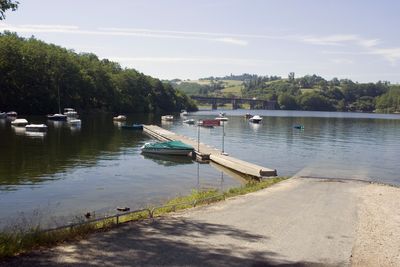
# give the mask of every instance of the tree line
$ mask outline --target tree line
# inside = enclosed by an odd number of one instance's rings
[[[195,103],[183,93],[174,89],[170,84],[140,73],[133,69],[123,68],[117,63],[104,59],[99,59],[95,54],[87,53],[78,53],[52,44],[48,44],[33,37],[29,38],[21,38],[15,33],[5,32],[0,34],[0,110],[14,110],[24,114],[44,114],[58,112],[58,96],[60,96],[61,107],[71,107],[81,110],[101,110],[120,113],[141,112],[148,112],[179,111],[183,109],[192,110],[197,110]]]
[[[399,100],[400,94],[399,86],[392,85],[388,82],[364,83],[357,83],[347,79],[340,79],[335,78],[328,80],[316,75],[307,75],[303,77],[295,78],[294,73],[290,73],[287,79],[280,79],[272,81],[267,81],[261,76],[248,81],[244,81],[244,86],[241,93],[245,97],[255,97],[261,99],[272,100],[277,101],[277,109],[297,110],[336,111],[357,111],[370,112],[374,111],[383,112],[396,112],[400,111],[400,104]]]

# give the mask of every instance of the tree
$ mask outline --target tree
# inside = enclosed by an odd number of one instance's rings
[[[13,11],[15,11],[18,7],[19,2],[11,0],[0,0],[0,20],[4,20],[5,18],[5,12],[10,9]]]
[[[312,110],[317,111],[330,111],[334,110],[334,108],[332,104],[329,100],[329,99],[322,95],[318,92],[313,92],[309,93],[306,93],[300,96],[298,101],[302,109],[312,111]]]
[[[47,44],[34,38],[24,39],[12,33],[6,32],[0,35],[0,108],[7,110],[16,110],[22,114],[44,114],[58,111],[58,95],[60,95],[61,107],[71,106],[79,110],[100,110],[116,112],[135,112],[164,111],[196,110],[195,104],[185,95],[172,88],[171,85],[163,83],[159,80],[140,73],[132,69],[122,69],[119,64],[108,60],[99,60],[95,54],[78,54],[66,49],[53,45]]]
[[[294,110],[298,108],[298,106],[295,97],[289,94],[285,93],[278,96],[278,103],[280,107],[280,109],[285,110]]]
[[[290,72],[288,75],[288,80],[291,82],[293,82],[295,78],[295,73],[294,72]]]

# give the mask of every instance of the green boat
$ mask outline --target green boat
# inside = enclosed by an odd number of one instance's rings
[[[166,155],[187,155],[191,152],[194,151],[194,148],[180,141],[166,141],[168,142],[147,143],[141,148],[142,152],[145,153],[159,154]]]

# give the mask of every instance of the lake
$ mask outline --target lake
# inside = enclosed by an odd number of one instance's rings
[[[0,226],[9,225],[15,221],[27,218],[35,223],[39,220],[68,222],[72,217],[91,211],[100,214],[113,214],[117,206],[127,206],[133,209],[161,203],[174,196],[188,194],[194,189],[214,189],[222,190],[242,184],[243,180],[238,177],[233,177],[210,165],[193,162],[188,158],[152,157],[141,155],[140,146],[153,140],[143,133],[120,129],[120,124],[112,122],[112,114],[81,115],[82,123],[81,128],[71,127],[65,123],[46,121],[44,116],[25,116],[31,123],[46,123],[49,127],[48,133],[43,136],[29,136],[21,129],[11,127],[9,121],[0,119]],[[225,110],[229,119],[224,126],[211,129],[200,128],[200,141],[222,149],[222,133],[224,129],[224,150],[235,157],[267,167],[277,169],[279,175],[290,176],[294,175],[316,177],[360,179],[400,185],[400,166],[398,162],[400,154],[400,115],[355,113],[249,110]],[[184,124],[179,116],[171,123],[161,123],[160,116],[148,115],[129,115],[127,123],[153,123],[175,132],[198,139],[198,127]],[[188,116],[196,120],[216,117],[220,111],[199,111]],[[250,124],[243,116],[248,112],[263,116],[261,124]],[[304,130],[294,129],[295,124],[304,124]]]

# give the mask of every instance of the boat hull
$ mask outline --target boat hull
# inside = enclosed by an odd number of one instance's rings
[[[164,155],[180,155],[185,156],[189,154],[189,153],[193,151],[192,149],[186,149],[188,150],[180,149],[181,150],[175,149],[164,149],[146,148],[142,148],[142,152],[145,153],[157,154]]]
[[[49,129],[48,128],[46,125],[42,124],[36,125],[33,124],[25,126],[26,131],[31,132],[45,132]]]
[[[58,121],[65,121],[67,120],[67,116],[65,115],[59,114],[55,114],[57,115],[47,115],[47,119],[49,120]]]

